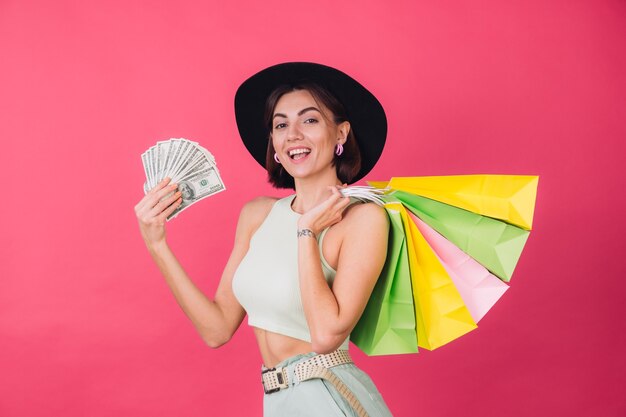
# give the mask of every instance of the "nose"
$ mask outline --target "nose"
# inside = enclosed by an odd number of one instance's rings
[[[296,123],[288,124],[287,139],[291,141],[295,140],[299,140],[302,139],[302,135],[300,130]]]

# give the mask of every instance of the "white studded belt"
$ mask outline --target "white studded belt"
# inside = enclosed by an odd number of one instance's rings
[[[296,382],[302,382],[310,379],[319,378],[329,381],[347,401],[359,417],[367,417],[368,415],[357,398],[343,381],[328,369],[341,364],[353,363],[348,351],[346,350],[337,350],[328,354],[319,354],[296,364],[294,370],[294,376],[296,381],[289,381],[289,376],[287,371],[287,367],[279,367],[262,370],[262,382],[265,394],[271,394],[288,388]]]

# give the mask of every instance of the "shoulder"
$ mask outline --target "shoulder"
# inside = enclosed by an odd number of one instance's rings
[[[355,203],[350,205],[344,213],[344,216],[341,222],[343,225],[343,242],[355,242],[362,245],[365,241],[386,243],[388,239],[389,229],[389,219],[386,210],[382,207],[374,203],[369,202],[367,203]]]
[[[386,210],[382,207],[374,203],[356,203],[347,208],[343,218],[339,224],[342,225],[339,234],[340,246],[337,272],[342,265],[344,272],[346,268],[353,271],[362,267],[369,271],[375,271],[378,275],[386,259],[389,237],[389,220]]]
[[[245,203],[241,210],[239,218],[238,229],[237,233],[240,235],[251,236],[265,219],[278,199],[274,197],[261,196],[253,199]]]
[[[264,215],[267,215],[275,203],[279,198],[264,196],[259,196],[245,203],[241,211],[241,215],[252,218],[260,216],[265,217]]]
[[[382,207],[374,203],[369,202],[367,203],[356,203],[352,204],[347,208],[343,219],[348,223],[354,225],[368,225],[369,228],[384,229],[388,229],[389,220],[385,209]]]
[[[245,223],[260,224],[267,216],[278,199],[279,198],[264,196],[260,196],[246,202],[242,208],[240,215],[240,221]]]

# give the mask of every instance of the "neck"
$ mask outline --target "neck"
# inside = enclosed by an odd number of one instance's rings
[[[331,195],[328,186],[334,186],[341,185],[341,181],[337,177],[336,172],[334,167],[331,169],[314,178],[310,178],[295,179],[295,186],[296,196],[292,204],[293,211],[303,214],[319,204]]]

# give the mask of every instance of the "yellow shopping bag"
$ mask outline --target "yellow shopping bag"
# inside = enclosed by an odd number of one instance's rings
[[[531,230],[538,182],[538,176],[518,175],[459,175],[453,176],[394,177],[389,182],[368,182],[371,186],[403,191],[432,199],[482,215],[502,220],[527,230]]]
[[[400,211],[405,230],[416,319],[416,329],[418,346],[430,350],[437,348],[469,332],[477,327],[451,278],[415,224],[409,217],[403,205],[399,203],[393,208]]]

